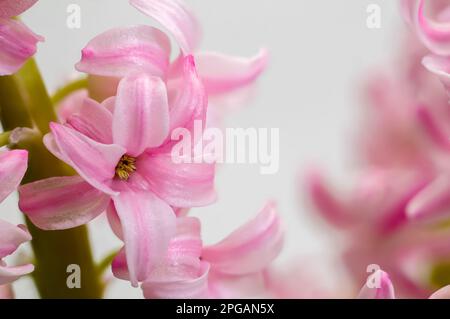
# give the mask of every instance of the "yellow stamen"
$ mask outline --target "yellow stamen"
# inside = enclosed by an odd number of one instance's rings
[[[128,180],[130,176],[136,169],[136,160],[135,158],[128,155],[123,155],[116,167],[115,170],[116,176],[122,180]]]

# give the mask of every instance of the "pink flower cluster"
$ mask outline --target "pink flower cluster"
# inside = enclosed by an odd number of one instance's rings
[[[450,284],[445,274],[450,271],[450,231],[445,225],[445,218],[450,212],[450,184],[448,160],[450,135],[450,111],[446,86],[448,89],[450,42],[450,5],[447,1],[401,0],[401,9],[408,28],[400,47],[400,53],[390,68],[375,73],[369,80],[365,90],[365,100],[368,107],[358,139],[357,158],[361,168],[356,186],[347,193],[332,190],[319,171],[311,171],[307,177],[308,192],[317,211],[344,236],[342,258],[357,286],[369,275],[366,271],[368,265],[377,264],[388,273],[396,285],[398,295],[402,297],[426,298],[435,290]]]

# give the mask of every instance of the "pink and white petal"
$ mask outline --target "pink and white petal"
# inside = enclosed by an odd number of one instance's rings
[[[141,286],[145,299],[202,299],[208,297],[208,275],[210,266],[207,262],[202,262],[197,277],[185,279],[157,278],[145,281]]]
[[[248,86],[254,83],[266,69],[268,62],[268,52],[263,48],[258,54],[253,57],[249,58],[230,56],[214,52],[207,52],[196,54],[197,69],[200,77],[204,84],[209,95],[217,95],[231,92]]]
[[[28,9],[32,6],[38,1],[36,0],[0,0],[0,18],[11,18],[15,16],[19,15]]]
[[[0,202],[1,202],[14,191],[15,191],[22,179],[27,169],[28,156],[28,152],[24,150],[13,150],[9,151],[5,151],[0,153]]]
[[[121,222],[125,245],[126,257],[130,275],[130,280],[133,286],[137,287],[138,283],[146,280],[152,270],[164,261],[171,238],[175,235],[176,229],[176,217],[171,208],[166,203],[150,192],[140,192],[128,190],[130,191],[123,191],[117,196],[113,198],[116,209]]]
[[[74,114],[67,119],[67,124],[82,134],[98,142],[106,144],[112,144],[112,120],[113,118],[111,112],[102,105],[92,99],[86,98],[82,103],[82,105],[78,113]]]
[[[178,163],[174,161],[171,154],[167,153],[156,153],[152,154],[144,154],[137,160],[137,168],[146,179],[149,185],[151,190],[170,205],[174,207],[192,207],[205,206],[213,203],[216,199],[216,193],[214,188],[215,170],[215,165],[204,163]]]
[[[151,17],[157,21],[173,35],[184,54],[190,54],[196,49],[200,41],[201,33],[199,23],[194,15],[181,0],[130,0],[130,4],[145,14]]]
[[[0,300],[10,299],[14,299],[15,295],[11,285],[9,284],[5,284],[7,285],[1,285],[0,288]]]
[[[205,89],[197,73],[195,63],[193,56],[189,55],[183,59],[183,68],[181,77],[168,82],[168,87],[174,92],[173,96],[169,94],[170,114],[170,131],[179,128],[193,129],[194,121],[198,120],[204,123],[206,119],[206,115],[208,100]]]
[[[166,265],[164,265],[162,270],[151,275],[149,279],[156,277],[170,276],[172,278],[184,279],[197,277],[201,266],[200,261],[203,246],[202,243],[200,231],[200,222],[197,218],[189,217],[182,218],[177,218],[177,232],[175,237],[170,241],[166,261]]]
[[[27,215],[34,224],[41,229],[50,230],[57,230],[73,228],[87,223],[105,211],[110,201],[110,197],[93,187],[79,176],[71,176],[69,177],[56,177],[43,180],[21,186],[19,190],[19,207],[23,213]]]
[[[1,236],[0,243],[0,259],[1,259],[13,253],[23,243],[31,240],[31,236],[28,231],[26,227],[23,225],[16,226],[6,222],[0,219],[0,232]]]
[[[450,207],[450,176],[443,175],[438,177],[434,180],[414,197],[409,203],[406,208],[406,211],[409,218],[415,220],[421,220],[425,219],[432,220],[436,218],[448,215]]]
[[[0,285],[3,285],[8,284],[16,280],[21,277],[30,273],[34,271],[34,266],[30,264],[22,265],[21,266],[9,267],[4,264],[0,261]]]
[[[51,122],[50,127],[54,137],[63,158],[68,160],[68,164],[74,168],[86,181],[96,188],[108,194],[113,195],[117,193],[111,189],[110,185],[115,175],[115,168],[120,159],[125,153],[125,149],[118,145],[113,144],[109,145],[99,143],[87,137],[71,128]]]
[[[66,163],[70,163],[70,160],[64,156],[61,151],[55,140],[54,135],[51,133],[46,133],[43,138],[43,142],[49,152],[62,161]]]
[[[440,289],[431,295],[429,299],[450,299],[450,285],[445,287],[444,287]]]
[[[202,255],[202,259],[210,263],[215,272],[231,275],[243,275],[257,272],[262,270],[270,264],[280,253],[283,243],[283,232],[279,215],[277,211],[274,203],[269,203],[263,209],[255,218],[239,228],[219,243],[212,246],[204,247]]]
[[[338,227],[345,227],[351,223],[351,218],[348,214],[348,207],[342,200],[336,197],[326,184],[321,174],[316,171],[311,171],[306,178],[306,185],[308,193],[313,205],[326,221]]]
[[[358,295],[358,299],[395,299],[395,293],[393,285],[387,273],[381,270],[379,270],[372,274],[368,279],[367,283],[363,287]],[[379,287],[371,287],[372,284],[376,284],[379,283]]]
[[[127,154],[133,156],[139,156],[144,151],[149,148],[159,146],[167,137],[169,130],[169,111],[166,88],[164,82],[159,78],[141,73],[141,74],[130,76],[123,79],[119,84],[113,120],[113,137],[114,143],[121,145],[127,150]]]
[[[429,55],[424,57],[422,63],[429,71],[437,76],[449,94],[450,89],[450,58],[446,57],[443,57],[435,55]]]
[[[61,101],[57,106],[58,119],[61,123],[65,123],[70,116],[79,112],[82,106],[85,99],[88,98],[88,90],[84,89],[80,89],[70,94]]]
[[[26,25],[19,21],[12,19],[6,19],[0,18],[0,76],[13,74],[18,71],[27,60],[35,54],[37,49],[36,47],[38,42],[44,40],[43,38],[33,33]]]
[[[117,28],[104,32],[90,41],[82,51],[82,57],[80,62],[75,66],[78,71],[90,74],[111,77],[123,77],[136,72],[142,72],[164,78],[169,65],[170,51],[170,41],[164,33],[157,29],[149,26],[141,25],[137,25],[129,27]]]

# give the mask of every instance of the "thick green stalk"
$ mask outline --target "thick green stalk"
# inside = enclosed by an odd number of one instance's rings
[[[44,231],[37,228],[27,220],[30,232],[33,236],[32,245],[34,253],[36,270],[33,274],[38,290],[42,298],[101,298],[104,290],[96,268],[91,251],[87,230],[85,226],[63,231]],[[19,72],[11,76],[0,77],[0,99],[1,119],[4,130],[12,130],[17,127],[36,127],[40,130],[34,135],[29,136],[15,146],[29,151],[29,165],[23,183],[27,183],[50,177],[69,175],[73,173],[68,167],[48,152],[42,142],[42,134],[48,133],[48,123],[56,119],[52,103],[48,95],[34,60],[30,60]],[[73,263],[81,267],[81,288],[68,289],[67,278],[71,274],[67,272],[67,267]]]

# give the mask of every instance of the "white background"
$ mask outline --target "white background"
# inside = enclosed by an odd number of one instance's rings
[[[320,165],[341,183],[352,169],[350,157],[359,102],[359,89],[366,73],[386,61],[394,50],[401,25],[397,2],[390,0],[190,0],[190,4],[202,23],[204,34],[202,49],[213,50],[238,55],[251,56],[262,46],[269,48],[271,57],[270,66],[260,83],[256,98],[242,110],[229,117],[227,127],[280,127],[281,138],[280,157],[280,169],[277,175],[260,175],[258,166],[240,165],[225,165],[220,168],[217,179],[219,201],[213,206],[194,210],[194,215],[202,218],[205,243],[214,243],[256,214],[268,199],[276,199],[287,229],[286,245],[279,262],[284,265],[297,256],[326,256],[337,249],[328,229],[322,227],[309,208],[298,186],[298,176],[312,165]],[[50,91],[55,89],[74,73],[73,65],[80,59],[80,51],[92,37],[110,28],[135,24],[155,24],[152,20],[139,13],[124,0],[42,0],[24,15],[24,21],[37,33],[45,36],[46,42],[39,45],[37,59]],[[98,259],[120,245],[102,218],[91,224],[91,234],[95,254]],[[130,287],[128,283],[116,281],[108,290],[107,297],[132,298],[141,296],[141,291]],[[72,3],[80,5],[82,12],[82,28],[73,30],[66,28],[67,6]],[[17,208],[15,194],[1,205],[2,217],[19,224],[22,220]],[[371,3],[380,4],[382,11],[381,29],[368,29],[366,8]],[[25,278],[16,283],[17,296],[22,298],[35,297],[36,293],[30,280]]]

